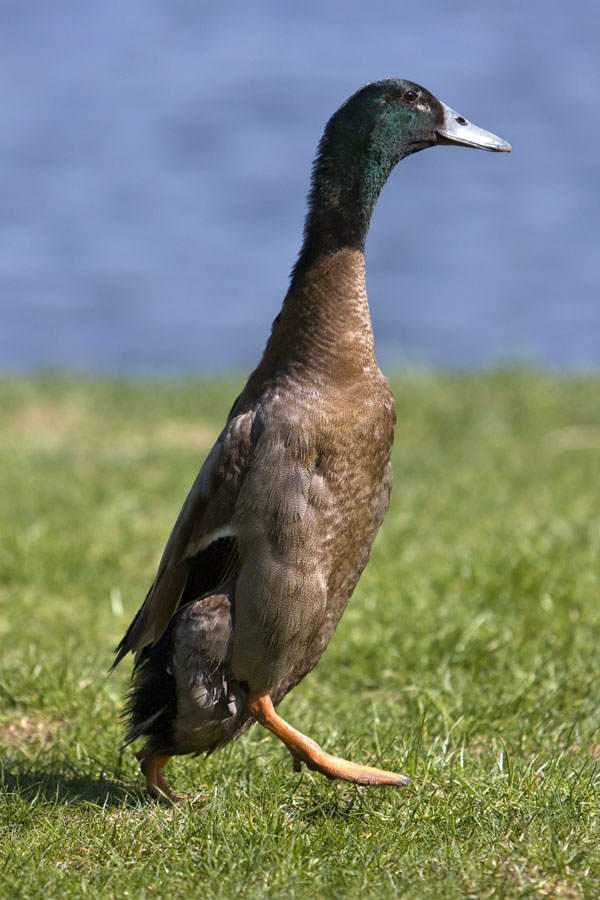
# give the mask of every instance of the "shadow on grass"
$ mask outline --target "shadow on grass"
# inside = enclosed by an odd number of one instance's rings
[[[68,764],[51,762],[44,765],[25,767],[16,765],[11,769],[6,763],[0,770],[0,785],[7,798],[16,794],[23,802],[32,807],[50,803],[67,806],[92,805],[102,808],[134,807],[146,802],[148,798],[141,788],[133,783],[112,778],[101,772],[97,775],[89,775],[72,770]]]
[[[300,782],[297,787],[282,805],[290,816],[302,821],[307,826],[320,825],[323,820],[354,821],[371,822],[373,815],[382,816],[380,800],[382,796],[394,801],[395,810],[401,805],[405,805],[413,800],[413,792],[391,787],[383,789],[383,794],[377,789],[343,785],[339,782],[330,789],[326,784],[311,785],[307,793]]]

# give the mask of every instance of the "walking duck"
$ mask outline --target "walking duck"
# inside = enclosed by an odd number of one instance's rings
[[[316,665],[331,638],[370,555],[371,547],[388,507],[392,480],[390,459],[395,423],[394,401],[387,382],[377,365],[365,284],[364,245],[376,201],[394,166],[407,155],[440,144],[455,144],[495,151],[510,151],[510,144],[468,122],[415,82],[391,79],[368,84],[348,99],[328,122],[314,163],[303,242],[288,291],[261,360],[231,410],[225,426],[196,479],[175,524],[148,595],[116,651],[115,666],[130,650],[136,654],[132,688],[129,697],[127,743],[144,736],[146,744],[138,754],[150,794],[178,799],[168,788],[161,769],[173,754],[208,753],[238,738],[255,720],[280,738],[290,751],[296,772],[303,764],[325,776],[364,785],[404,785],[411,781],[406,776],[333,757],[279,716],[273,707]]]

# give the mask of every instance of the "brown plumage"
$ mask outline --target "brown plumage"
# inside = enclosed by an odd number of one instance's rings
[[[146,743],[139,755],[152,793],[169,792],[160,770],[171,754],[209,752],[237,737],[256,719],[280,737],[292,753],[296,769],[302,762],[330,777],[364,784],[405,784],[410,780],[397,774],[337,760],[285,723],[272,709],[320,660],[362,572],[388,506],[393,474],[389,465],[395,422],[394,401],[375,354],[365,285],[364,241],[378,193],[396,162],[416,149],[450,141],[473,144],[473,134],[494,137],[469,125],[469,139],[458,141],[447,121],[451,111],[418,85],[402,81],[377,82],[356,93],[330,121],[316,159],[304,245],[282,308],[260,363],[233,407],[222,433],[193,484],[162,557],[152,589],[118,649],[115,664],[130,650],[137,653],[134,685],[130,696],[128,741],[144,735]]]

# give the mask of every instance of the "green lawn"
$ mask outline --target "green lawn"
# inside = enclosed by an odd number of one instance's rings
[[[321,664],[281,705],[282,715],[332,752],[411,774],[415,788],[359,789],[304,772],[296,776],[283,746],[260,728],[210,759],[174,759],[166,771],[177,792],[207,791],[208,800],[175,808],[147,801],[131,747],[121,753],[119,713],[129,677],[129,662],[107,680],[112,650],[141,601],[180,505],[243,380],[142,383],[55,377],[0,380],[0,690],[1,798],[0,896],[10,898],[150,897],[393,898],[600,897],[600,664],[600,378],[567,378],[515,372],[460,376],[407,375],[394,381],[398,412],[393,503],[360,585]]]

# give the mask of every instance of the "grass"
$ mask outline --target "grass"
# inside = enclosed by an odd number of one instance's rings
[[[405,376],[394,384],[398,410],[393,503],[367,569],[335,637],[319,666],[282,704],[282,714],[333,752],[408,773],[416,783],[411,789],[358,789],[307,773],[294,775],[283,746],[259,728],[209,760],[179,759],[168,766],[176,791],[208,790],[209,800],[175,809],[147,801],[131,749],[121,752],[119,716],[129,665],[106,678],[112,650],[140,603],[178,509],[241,382],[155,384],[54,377],[0,380],[0,601],[0,743],[2,751],[0,833],[0,896],[10,898],[150,897],[257,898],[597,898],[600,894],[599,806],[600,632],[600,378],[558,378],[542,374],[501,372],[470,376]]]

